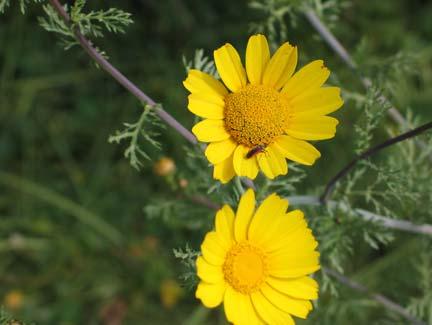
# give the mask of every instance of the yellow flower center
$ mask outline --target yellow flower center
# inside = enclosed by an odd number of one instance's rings
[[[266,86],[249,84],[238,92],[227,95],[225,99],[225,128],[237,142],[251,148],[260,145],[268,145],[277,137],[284,133],[283,129],[288,116],[288,104],[282,97],[278,91]]]
[[[264,281],[267,275],[267,265],[266,256],[262,250],[246,242],[242,242],[233,246],[226,256],[223,266],[223,271],[225,279],[234,289],[244,294],[249,294],[258,290],[261,285]]]

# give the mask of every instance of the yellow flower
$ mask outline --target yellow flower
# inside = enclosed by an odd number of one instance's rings
[[[255,35],[250,37],[246,51],[246,70],[243,66],[239,55],[231,44],[227,44],[214,51],[214,59],[219,74],[224,84],[207,74],[197,70],[191,69],[184,85],[191,93],[188,98],[189,111],[205,119],[193,127],[192,131],[200,141],[210,143],[205,152],[207,158],[214,166],[213,177],[226,184],[234,175],[245,176],[253,179],[257,176],[259,169],[270,179],[287,173],[287,159],[311,166],[320,155],[319,151],[305,140],[320,140],[334,137],[338,120],[325,115],[335,111],[342,106],[343,102],[340,96],[340,89],[336,87],[321,87],[330,75],[322,60],[313,61],[294,74],[297,62],[297,48],[285,42],[271,58],[268,43],[264,35]]]
[[[317,244],[300,210],[295,210],[287,213],[288,202],[275,194],[269,195],[255,211],[255,196],[253,190],[248,190],[241,198],[236,215],[229,206],[225,205],[217,212],[215,220],[215,231],[208,232],[201,247],[202,255],[196,260],[197,274],[200,279],[196,295],[207,308],[217,307],[223,300],[226,318],[234,324],[295,324],[292,315],[305,319],[312,308],[311,299],[318,299],[318,283],[307,275],[319,270],[319,254],[316,250]]]

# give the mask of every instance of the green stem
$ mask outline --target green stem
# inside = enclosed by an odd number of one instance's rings
[[[239,177],[235,177],[235,187],[241,195],[244,194],[245,191],[241,182],[241,178]]]

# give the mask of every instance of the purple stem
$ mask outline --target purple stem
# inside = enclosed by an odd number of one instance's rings
[[[198,144],[198,141],[195,136],[168,113],[159,106],[157,105],[155,101],[143,92],[117,69],[113,66],[94,48],[89,40],[87,40],[81,32],[75,28],[74,33],[76,38],[85,51],[97,62],[99,66],[107,72],[125,88],[139,100],[144,103],[146,103],[154,108],[158,116],[170,126],[173,128],[192,144]],[[58,0],[49,0],[50,3],[67,24],[71,25],[71,21],[70,17]],[[242,179],[242,182],[248,187],[255,189],[254,183],[248,179]]]
[[[168,113],[160,107],[156,105],[155,101],[143,92],[117,69],[108,62],[92,45],[90,41],[85,38],[79,30],[75,29],[74,32],[76,38],[85,51],[93,58],[101,68],[107,72],[125,88],[139,100],[155,108],[156,114],[165,122],[179,133],[192,144],[197,144],[198,142],[195,136]],[[50,3],[67,24],[71,24],[70,17],[58,0],[49,0]]]
[[[333,270],[323,266],[322,267],[323,272],[332,277],[336,278],[339,282],[352,289],[361,293],[368,295],[371,299],[403,317],[411,323],[409,324],[422,325],[427,325],[426,323],[418,319],[413,316],[402,306],[391,300],[382,294],[371,292],[368,288],[361,284],[352,280],[337,272]]]

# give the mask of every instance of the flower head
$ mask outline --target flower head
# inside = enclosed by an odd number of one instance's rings
[[[269,179],[287,173],[287,159],[311,166],[320,155],[319,151],[305,140],[320,140],[334,137],[338,120],[326,115],[340,108],[343,102],[340,96],[340,89],[336,87],[321,87],[331,74],[321,60],[313,61],[294,74],[297,62],[297,48],[285,42],[271,57],[267,39],[262,35],[250,36],[246,51],[246,70],[243,66],[239,55],[232,45],[227,44],[214,51],[215,64],[223,83],[203,72],[192,69],[183,85],[190,91],[188,107],[190,111],[205,119],[193,127],[192,131],[200,141],[209,142],[205,153],[207,158],[214,166],[214,178],[226,183],[235,175],[248,177],[254,179],[260,169]]]
[[[217,212],[215,220],[215,231],[208,232],[201,247],[202,255],[196,260],[197,272],[200,281],[195,295],[206,307],[213,308],[223,302],[227,319],[234,324],[294,324],[292,315],[305,319],[312,308],[311,299],[316,299],[318,295],[318,284],[309,275],[319,269],[319,254],[316,250],[317,244],[300,210],[295,210],[287,213],[288,202],[275,194],[269,195],[255,211],[255,196],[253,190],[248,190],[241,198],[236,214],[226,204]]]

